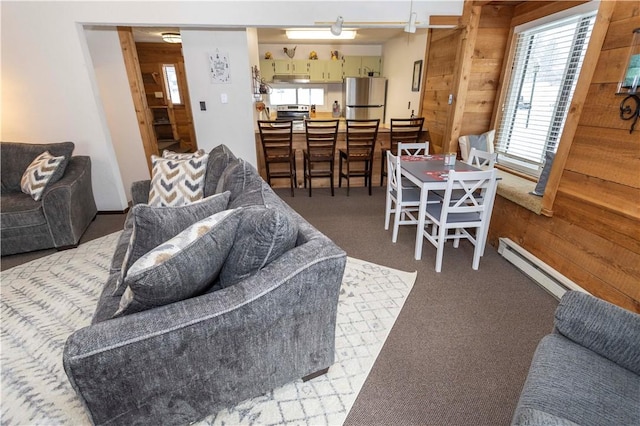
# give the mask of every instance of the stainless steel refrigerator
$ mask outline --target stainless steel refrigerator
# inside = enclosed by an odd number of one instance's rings
[[[344,79],[344,95],[343,104],[345,107],[345,117],[348,119],[380,119],[381,124],[384,120],[387,82],[386,78],[378,77],[348,77]]]

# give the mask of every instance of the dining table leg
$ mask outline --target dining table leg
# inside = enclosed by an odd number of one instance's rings
[[[424,237],[423,235],[425,226],[426,218],[426,211],[428,191],[427,187],[423,184],[421,188],[420,202],[419,211],[419,215],[416,233],[415,251],[414,256],[415,260],[420,260],[421,258],[422,246]]]

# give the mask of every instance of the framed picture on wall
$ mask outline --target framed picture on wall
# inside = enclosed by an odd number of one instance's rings
[[[420,85],[422,69],[422,60],[419,60],[414,62],[413,70],[412,89],[413,92],[418,92],[420,89]]]

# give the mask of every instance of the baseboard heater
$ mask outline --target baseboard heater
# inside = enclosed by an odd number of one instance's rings
[[[573,290],[589,293],[571,280],[508,238],[499,238],[499,243],[498,252],[507,260],[514,265],[539,285],[559,300],[566,291]]]

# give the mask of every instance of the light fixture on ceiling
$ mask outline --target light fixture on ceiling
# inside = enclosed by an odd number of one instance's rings
[[[162,33],[161,36],[163,40],[164,41],[168,43],[181,43],[181,35],[178,33]]]
[[[415,33],[416,31],[416,26],[417,14],[416,12],[412,12],[410,16],[410,20],[404,28],[404,32],[411,33]]]
[[[333,35],[338,36],[342,33],[342,27],[344,20],[342,16],[338,16],[335,22],[331,26],[330,30]]]
[[[353,30],[342,30],[339,35],[336,35],[327,29],[290,29],[285,31],[288,39],[312,40],[347,39],[353,39],[356,37],[357,31]]]

